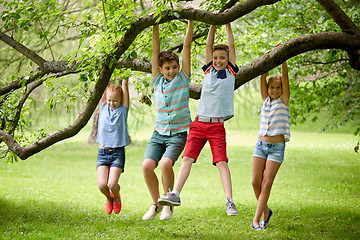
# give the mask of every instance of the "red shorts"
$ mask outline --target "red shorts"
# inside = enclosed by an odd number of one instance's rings
[[[226,151],[226,135],[224,125],[224,123],[217,123],[199,122],[196,120],[191,123],[188,137],[183,155],[183,157],[187,157],[192,158],[196,161],[202,149],[208,140],[210,145],[213,157],[213,165],[216,165],[217,162],[224,161],[228,162]]]

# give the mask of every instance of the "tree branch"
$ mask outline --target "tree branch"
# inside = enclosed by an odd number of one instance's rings
[[[256,77],[268,71],[294,56],[310,51],[320,49],[340,49],[345,51],[349,51],[352,49],[360,49],[360,39],[358,36],[345,33],[329,32],[324,33],[319,33],[292,39],[282,44],[260,58],[241,68],[236,77],[236,88],[237,88]]]
[[[360,29],[346,14],[333,0],[317,0],[317,1],[326,11],[333,19],[341,29],[343,32],[355,34],[360,34]]]
[[[70,64],[70,66],[67,62],[63,61],[51,61],[47,62],[45,61],[42,65],[42,67],[37,69],[28,76],[24,77],[23,78],[10,83],[2,87],[0,87],[0,96],[10,92],[10,91],[18,89],[31,83],[41,78],[50,73],[61,73],[64,77],[64,75],[77,73],[78,71],[75,70],[75,64]],[[63,73],[65,72],[66,74]]]
[[[34,52],[29,49],[25,46],[15,40],[11,37],[2,32],[0,32],[0,40],[4,42],[16,50],[30,59],[34,62],[40,67],[43,66],[41,65],[47,61],[41,57]]]

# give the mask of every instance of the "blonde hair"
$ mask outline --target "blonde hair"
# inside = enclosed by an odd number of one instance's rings
[[[121,86],[117,84],[109,84],[106,88],[104,92],[100,101],[100,103],[101,105],[107,101],[107,92],[111,92],[118,93],[120,96],[122,100],[123,91]]]

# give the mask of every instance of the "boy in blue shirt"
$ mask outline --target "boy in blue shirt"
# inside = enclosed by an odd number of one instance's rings
[[[234,36],[233,35],[230,24],[226,24],[227,35],[228,39],[228,45],[216,45],[213,47],[216,26],[212,25],[209,31],[206,47],[206,64],[203,68],[205,75],[203,82],[199,106],[197,112],[196,120],[191,123],[188,137],[183,157],[183,161],[175,183],[174,190],[165,197],[158,200],[160,204],[171,206],[181,206],[179,194],[189,175],[193,163],[195,163],[205,143],[209,141],[213,157],[213,165],[218,167],[222,183],[226,197],[226,211],[228,216],[234,216],[238,215],[235,205],[232,199],[232,188],[230,171],[228,167],[228,160],[226,152],[226,134],[223,122],[233,117],[233,101],[235,82],[235,76],[238,70],[236,62]]]
[[[172,218],[173,212],[173,207],[169,206],[163,207],[157,202],[160,196],[158,179],[154,171],[159,163],[162,174],[162,183],[165,194],[173,188],[174,180],[173,166],[178,157],[181,153],[185,145],[187,137],[187,131],[191,122],[189,106],[188,107],[189,95],[189,83],[191,72],[191,44],[193,36],[193,29],[194,21],[189,19],[187,32],[184,41],[182,57],[182,69],[180,69],[179,59],[177,55],[169,51],[164,51],[160,52],[159,25],[154,25],[152,39],[153,52],[152,59],[152,72],[154,88],[154,98],[156,113],[155,129],[145,152],[142,165],[143,175],[153,201],[151,206],[142,219],[145,220],[150,220],[156,217],[157,213],[162,212],[159,220],[168,220]]]

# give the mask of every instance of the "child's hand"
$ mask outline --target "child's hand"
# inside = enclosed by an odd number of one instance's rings
[[[260,76],[263,78],[266,78],[268,74],[268,72],[264,73]]]

